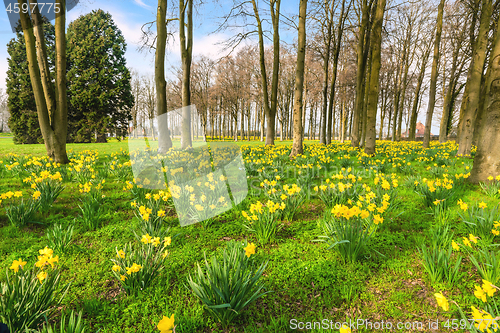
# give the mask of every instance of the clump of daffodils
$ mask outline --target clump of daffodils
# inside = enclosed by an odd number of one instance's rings
[[[113,264],[111,268],[113,274],[120,282],[127,294],[136,294],[140,291],[148,287],[158,276],[164,268],[165,261],[169,254],[167,247],[171,245],[172,237],[165,237],[161,239],[157,236],[152,236],[148,234],[144,234],[140,239],[139,244],[134,244],[134,246],[130,243],[120,250],[116,249],[116,258],[111,260]]]
[[[249,213],[242,211],[242,214],[249,223],[243,225],[251,232],[254,233],[260,244],[263,245],[274,241],[277,232],[282,226],[279,222],[279,218],[287,205],[283,202],[280,203],[269,200],[264,205],[259,201],[254,204],[251,204]]]
[[[497,311],[496,301],[492,298],[498,288],[490,282],[483,279],[483,283],[482,286],[475,286],[474,295],[484,303],[487,303],[487,296],[493,300],[494,306],[488,306],[488,310],[482,309],[478,309],[471,305],[471,314],[475,328],[482,332],[489,332],[496,331],[498,327],[498,319],[499,317]],[[442,293],[436,293],[435,296],[438,306],[442,308],[445,311],[449,311],[450,307],[450,302]],[[462,309],[455,301],[450,301],[456,305],[463,320],[469,322],[470,320],[466,314],[462,311]]]
[[[56,265],[59,261],[59,257],[54,255],[52,249],[46,247],[39,250],[39,254],[38,259],[34,266],[27,268],[27,262],[21,258],[14,260],[9,268],[6,281],[0,282],[0,290],[2,290],[2,295],[0,295],[0,316],[8,325],[11,331],[19,332],[35,328],[42,324],[45,318],[49,317],[62,299],[56,292],[59,288],[60,272]],[[69,283],[59,291],[63,295],[68,291]],[[9,270],[15,273],[9,277]]]

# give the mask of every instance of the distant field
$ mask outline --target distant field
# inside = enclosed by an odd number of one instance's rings
[[[45,145],[41,144],[21,144],[23,145],[14,144],[12,136],[5,133],[0,133],[0,157],[10,153],[38,156],[42,156],[46,155]],[[119,141],[114,138],[110,138],[107,144],[99,143],[89,143],[67,144],[67,152],[81,152],[87,150],[96,150],[103,154],[110,154],[121,149],[129,151],[129,144],[128,140]],[[265,144],[260,141],[241,141],[236,142],[226,140],[226,142],[232,142],[238,144],[239,146],[246,145],[257,146]],[[289,144],[293,141],[287,140],[281,141],[277,140],[274,144],[279,145]],[[133,145],[139,145],[144,143],[144,140],[134,139],[133,141]],[[152,148],[157,148],[157,141],[149,140],[149,142]],[[180,146],[180,141],[175,139],[173,141],[175,147]],[[305,140],[305,143],[313,143],[318,142],[317,140],[313,141]],[[202,142],[194,141],[194,145],[199,144],[203,144]]]

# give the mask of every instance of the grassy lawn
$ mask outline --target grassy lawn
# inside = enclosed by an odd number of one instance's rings
[[[451,304],[448,312],[438,306],[434,294],[439,292],[457,303],[470,318],[471,305],[481,309],[484,303],[474,295],[475,285],[482,285],[481,276],[469,257],[478,255],[480,249],[499,242],[497,237],[487,237],[479,227],[464,223],[462,216],[482,201],[488,206],[479,212],[496,210],[500,196],[487,196],[479,186],[469,184],[461,177],[471,171],[472,159],[454,157],[457,147],[454,143],[433,144],[429,150],[423,150],[420,143],[403,142],[399,143],[380,142],[375,157],[367,157],[345,143],[336,142],[326,147],[307,140],[304,156],[289,160],[291,141],[276,142],[275,148],[267,149],[258,141],[237,141],[243,155],[249,187],[247,197],[236,206],[212,218],[209,223],[198,223],[181,227],[175,210],[168,211],[173,199],[160,203],[167,215],[161,219],[164,230],[172,237],[164,267],[150,286],[134,295],[128,295],[112,270],[115,254],[128,243],[141,244],[134,235],[142,224],[138,208],[145,193],[156,194],[161,189],[143,190],[129,187],[133,178],[129,158],[129,142],[112,140],[105,144],[67,144],[71,163],[68,167],[47,164],[44,145],[14,145],[11,137],[0,137],[0,193],[22,191],[22,198],[4,199],[0,206],[0,282],[6,282],[6,273],[14,260],[21,258],[28,263],[26,269],[33,266],[41,249],[48,245],[47,234],[55,224],[75,228],[72,242],[66,251],[58,253],[62,285],[70,283],[68,291],[50,319],[57,323],[63,310],[82,311],[89,332],[158,332],[156,326],[162,317],[175,314],[175,332],[287,332],[302,331],[297,324],[311,322],[313,332],[340,331],[336,329],[314,328],[314,322],[357,322],[364,321],[352,332],[373,332],[369,323],[392,322],[394,332],[418,332],[418,323],[424,323],[423,331],[446,332],[453,330],[443,326],[448,319],[461,319],[458,307]],[[220,257],[230,240],[256,244],[256,252],[248,259],[254,266],[268,261],[261,280],[269,293],[249,305],[226,328],[213,318],[189,288],[187,277],[195,275],[197,264],[214,255]],[[328,214],[336,205],[357,206],[370,213],[363,226],[373,231],[366,245],[367,250],[354,261],[345,260],[337,249],[346,243],[330,248],[327,243],[317,241],[326,234],[323,220],[354,223],[355,218],[342,219]],[[260,202],[266,206],[269,199],[279,203],[280,197],[269,192],[274,187],[278,193],[287,193],[284,184],[301,188],[299,195],[304,196],[292,218],[278,218],[279,229],[273,240],[265,244],[244,226],[250,224],[245,216]],[[43,170],[62,173],[64,188],[47,212],[36,212],[34,222],[21,226],[13,226],[6,213],[8,208],[29,201],[35,191],[30,187]],[[456,279],[432,278],[424,268],[421,247],[432,249],[438,225],[448,226],[452,236],[437,247],[449,249],[454,241],[461,250],[452,252],[450,260],[458,260],[460,252],[462,258]],[[80,207],[87,193],[80,191],[88,181],[103,184],[98,191],[102,219],[96,230],[87,230]],[[433,199],[439,190],[447,199],[427,207],[422,194],[432,179],[437,190],[429,194]],[[326,200],[330,183],[339,187],[339,183],[353,186],[331,195],[331,201]],[[480,238],[468,247],[462,239],[471,233]],[[379,209],[385,200],[390,203],[385,209],[370,211],[369,200]],[[184,173],[193,171],[189,157],[185,164]],[[429,330],[430,321],[438,321],[439,330]],[[460,199],[469,206],[465,211],[456,202]],[[443,205],[443,213],[433,213],[438,205]],[[375,225],[375,214],[384,220]],[[41,167],[27,162],[41,160]],[[445,188],[447,180],[452,180],[451,188]],[[403,322],[402,329],[396,329],[397,322]],[[140,139],[130,143],[144,145]]]

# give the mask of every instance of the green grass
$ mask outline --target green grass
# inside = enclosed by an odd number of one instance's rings
[[[399,182],[397,192],[398,210],[385,214],[384,221],[371,241],[372,256],[355,263],[344,264],[338,254],[315,240],[323,233],[317,223],[326,207],[314,196],[301,207],[293,220],[278,232],[275,243],[258,248],[253,258],[256,262],[270,261],[263,278],[271,293],[251,305],[230,325],[229,332],[293,332],[289,321],[312,322],[326,318],[334,322],[359,319],[427,322],[431,319],[460,318],[456,309],[446,313],[437,307],[433,294],[441,291],[467,309],[481,305],[472,293],[474,283],[479,284],[479,276],[468,260],[460,270],[469,274],[456,284],[431,284],[423,268],[416,245],[429,240],[427,231],[434,221],[419,194],[402,184],[408,175],[400,172],[397,163],[410,160],[414,175],[433,178],[427,167],[434,162],[418,159],[428,154],[404,143],[396,144],[385,143],[372,161],[384,158],[388,164],[386,174],[394,173]],[[173,238],[167,266],[155,284],[135,297],[126,295],[112,275],[110,260],[125,243],[134,240],[133,229],[138,225],[131,207],[132,193],[123,190],[124,182],[108,177],[102,191],[105,196],[103,206],[107,214],[102,227],[95,231],[85,233],[79,221],[79,200],[78,183],[64,182],[65,188],[48,214],[36,216],[43,225],[29,225],[22,229],[10,226],[5,213],[5,202],[0,207],[0,281],[5,280],[5,272],[15,259],[22,258],[32,265],[41,249],[46,245],[45,232],[52,223],[75,224],[74,242],[67,253],[61,256],[62,282],[72,282],[69,291],[62,304],[66,310],[83,310],[85,322],[93,332],[158,332],[156,326],[163,315],[175,314],[176,332],[223,332],[222,327],[212,319],[186,285],[186,277],[194,272],[196,262],[202,262],[204,250],[208,256],[221,252],[228,240],[246,240],[257,243],[256,239],[241,225],[246,221],[240,213],[257,200],[266,201],[263,195],[249,197],[237,207],[215,218],[215,224],[205,231],[200,224],[181,227],[175,215],[167,217],[165,224],[171,227]],[[306,142],[309,148],[305,158],[292,162],[287,158],[290,142],[276,141],[278,151],[286,166],[296,171],[294,163],[328,166],[332,170],[342,162],[337,158],[351,153],[348,144],[334,144],[320,154],[332,157],[327,164],[318,159],[312,142]],[[91,149],[99,152],[99,164],[113,160],[111,154],[128,148],[128,142],[112,140],[105,144],[67,144],[68,151],[76,153]],[[7,154],[13,152],[18,155],[45,156],[44,145],[13,145],[12,139],[0,137],[0,160],[7,158]],[[33,194],[28,184],[23,184],[14,171],[5,171],[0,184],[0,194],[21,189],[27,196]],[[464,202],[485,201],[491,207],[499,201],[484,196],[478,186],[468,185],[458,195]],[[450,203],[450,223],[458,240],[467,235],[465,226],[459,220],[457,203]],[[448,157],[456,163],[447,167],[450,176],[466,171],[461,162],[471,165],[470,160]],[[238,141],[239,146],[249,146],[259,154],[263,154],[261,142]],[[349,157],[355,171],[364,171],[361,161],[355,152]],[[365,173],[362,182],[373,187],[374,174]],[[437,147],[439,156],[453,149],[451,145]],[[312,180],[315,185],[325,178],[319,172]],[[295,176],[280,180],[289,184],[296,180]],[[256,172],[254,177],[259,183],[263,173]],[[53,317],[57,322],[60,310]],[[119,160],[126,161],[121,154]]]

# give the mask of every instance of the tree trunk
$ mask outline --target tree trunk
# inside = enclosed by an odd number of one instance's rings
[[[167,0],[158,0],[157,18],[156,22],[157,28],[157,42],[155,54],[155,75],[157,112],[158,122],[158,152],[161,154],[165,154],[172,146],[172,142],[170,136],[170,131],[168,125],[167,103],[166,90],[166,83],[164,66],[165,64],[165,55],[167,34],[166,23]]]
[[[382,97],[381,119],[381,122],[379,132],[379,140],[383,140],[383,134],[384,122],[386,114],[386,105],[387,99],[385,96],[386,90],[382,89],[381,93]]]
[[[38,38],[39,47],[35,48],[35,41],[34,30],[29,15],[20,10],[20,19],[25,39],[29,73],[36,105],[39,123],[48,156],[54,159],[55,162],[64,164],[69,162],[66,151],[67,125],[67,105],[66,82],[66,48],[65,25],[65,16],[66,8],[64,0],[56,0],[60,8],[60,14],[56,15],[55,28],[56,64],[56,86],[55,97],[52,91],[52,85],[48,72],[44,72],[43,65],[47,60],[47,53],[45,45],[45,40],[43,36],[43,26],[41,24],[35,28],[36,34],[41,34]],[[23,4],[29,5],[25,0],[17,0],[21,9]],[[42,71],[39,67],[37,60],[37,54],[42,63]],[[41,76],[42,74],[45,82],[45,88]],[[35,12],[39,15],[37,6]],[[53,112],[49,113],[51,107]]]
[[[297,54],[295,89],[293,119],[293,142],[290,156],[295,156],[303,154],[303,125],[302,127],[303,106],[304,70],[305,64],[306,42],[306,24],[307,0],[300,0],[299,11],[298,47]]]
[[[449,126],[449,121],[451,117],[451,113],[452,109],[451,107],[452,101],[452,97],[454,93],[454,89],[456,85],[456,80],[455,76],[457,68],[458,54],[460,49],[461,48],[457,47],[454,52],[453,57],[449,83],[446,91],[443,106],[443,112],[440,125],[439,140],[440,143],[444,143],[447,139],[448,132]]]
[[[328,21],[328,29],[326,41],[326,47],[325,53],[323,57],[323,91],[322,89],[323,102],[321,111],[322,113],[322,119],[327,119],[328,99],[328,89],[329,69],[330,53],[332,36],[333,22],[330,18]],[[321,124],[320,131],[320,144],[327,144],[327,122],[325,121]]]
[[[442,31],[443,21],[443,11],[445,0],[441,0],[440,4],[438,8],[438,13],[436,30],[436,34],[434,46],[434,52],[430,86],[428,108],[426,116],[426,122],[424,131],[423,146],[425,148],[429,148],[430,140],[430,134],[432,123],[432,118],[434,110],[435,104],[436,90],[438,71],[438,65],[440,54],[440,44]]]
[[[360,119],[362,116],[364,97],[364,80],[365,76],[367,59],[365,49],[368,43],[368,38],[366,37],[368,28],[370,12],[370,8],[368,5],[368,0],[363,0],[362,5],[362,18],[359,32],[357,50],[357,65],[356,88],[356,97],[355,108],[353,114],[353,119],[351,124],[352,128],[350,133],[351,135],[351,147],[358,147],[360,140]]]
[[[180,12],[179,19],[179,31],[181,51],[182,69],[182,109],[181,142],[181,149],[186,149],[192,147],[191,124],[191,96],[190,77],[192,57],[193,39],[193,0],[187,0],[186,4],[184,0],[179,0],[179,8]],[[186,27],[187,29],[187,40],[186,37]],[[185,21],[187,15],[187,25]]]
[[[415,139],[418,110],[418,106],[420,97],[421,89],[425,73],[427,63],[431,48],[429,46],[423,56],[419,74],[415,91],[415,95],[412,108],[410,122],[409,136],[409,140],[414,141]]]
[[[333,65],[332,74],[332,79],[330,89],[330,96],[328,110],[328,123],[327,140],[327,144],[330,144],[332,140],[332,133],[335,121],[334,114],[333,106],[335,101],[335,91],[337,75],[337,71],[340,52],[341,47],[342,43],[342,36],[343,34],[345,21],[350,7],[346,10],[345,7],[345,0],[342,1],[341,15],[339,19],[337,30],[337,38],[334,53]]]
[[[471,182],[476,183],[480,181],[486,182],[489,175],[494,177],[500,174],[500,149],[497,148],[500,146],[500,54],[500,34],[497,30],[491,57],[490,65],[486,81],[486,91],[484,105],[479,118],[480,124],[478,127],[477,140],[478,146],[469,180]],[[500,18],[497,23],[500,24]]]
[[[480,100],[481,83],[486,57],[486,51],[488,40],[492,10],[492,0],[483,0],[482,5],[479,31],[475,47],[475,51],[471,63],[471,75],[468,84],[466,107],[461,117],[460,128],[460,136],[458,137],[459,147],[457,155],[467,156],[470,155],[476,117],[478,113]]]
[[[368,88],[367,119],[366,130],[365,153],[369,155],[375,154],[376,144],[376,121],[378,100],[379,78],[381,63],[381,34],[386,3],[386,0],[379,0],[377,6],[372,28],[371,49],[371,69],[370,80]]]

